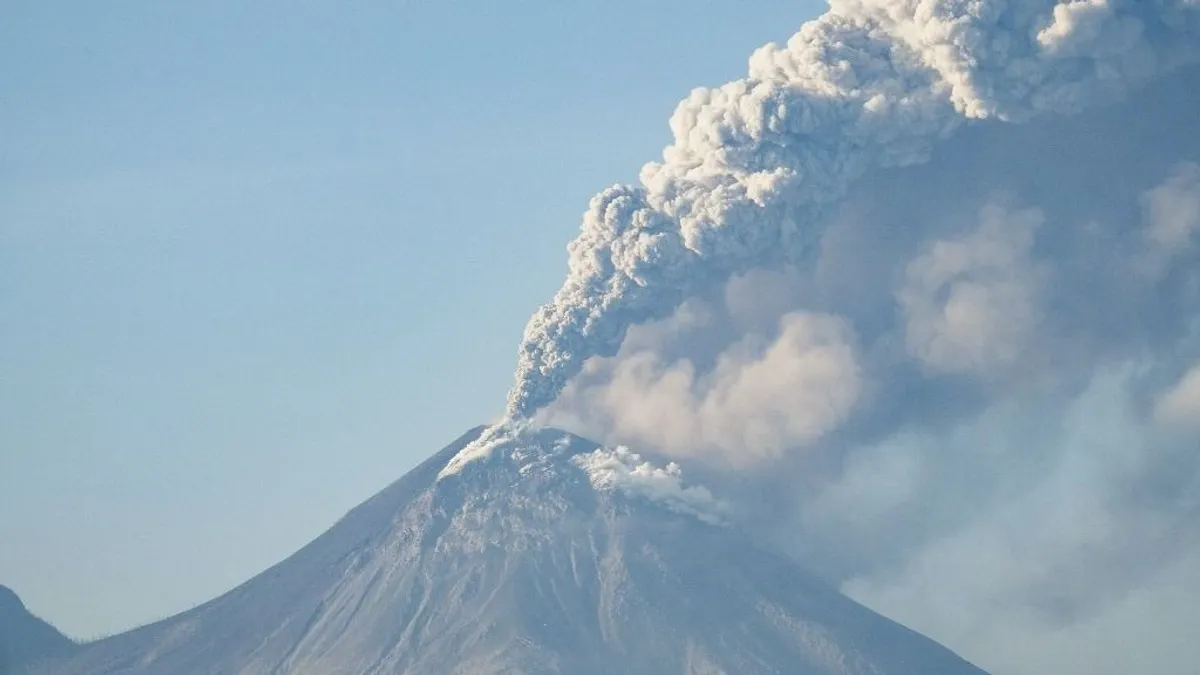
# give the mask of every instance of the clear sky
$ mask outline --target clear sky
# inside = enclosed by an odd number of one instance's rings
[[[763,0],[753,4],[683,0],[584,2],[194,2],[13,0],[0,25],[0,581],[14,588],[32,609],[76,637],[94,637],[174,613],[225,591],[305,544],[348,510],[466,429],[501,411],[524,321],[562,281],[565,249],[591,193],[629,179],[668,142],[667,118],[690,88],[738,77],[755,46],[785,37],[822,7],[816,0]]]

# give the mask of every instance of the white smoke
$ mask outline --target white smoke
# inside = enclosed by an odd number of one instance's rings
[[[1163,184],[1145,194],[1141,200],[1145,219],[1143,255],[1138,263],[1141,270],[1151,277],[1159,279],[1180,252],[1192,245],[1193,233],[1200,229],[1200,165],[1189,162],[1179,166],[1171,177]]]
[[[936,241],[927,251],[907,266],[905,285],[897,296],[906,317],[906,336],[908,348],[913,355],[935,371],[950,373],[986,374],[1010,365],[1018,359],[1027,336],[1038,321],[1037,297],[1040,276],[1030,256],[1035,230],[1044,220],[1044,215],[1034,208],[1010,214],[1002,205],[990,204],[981,211],[979,229],[960,239]]]
[[[1200,574],[1178,572],[1200,557],[1200,425],[1200,119],[1195,115],[1200,79],[1187,73],[1148,103],[1128,95],[1149,82],[1166,81],[1200,54],[1200,1],[1182,0],[837,0],[782,46],[769,44],[753,54],[747,79],[691,93],[670,120],[675,142],[642,170],[640,186],[614,186],[593,198],[569,254],[569,278],[527,326],[504,424],[451,463],[455,470],[534,421],[560,425],[604,441],[751,468],[704,478],[739,506],[725,515],[770,538],[862,601],[1005,673],[1191,673],[1186,650],[1135,659],[1124,645],[1129,631],[1176,636],[1173,619],[1187,615],[1163,584],[1200,588]],[[626,451],[602,451],[582,464],[598,489],[619,488],[679,505],[709,502],[712,493],[686,493],[673,470],[653,468]]]
[[[1200,429],[1200,364],[1191,368],[1178,383],[1159,398],[1154,409],[1154,417],[1162,425]]]
[[[1200,157],[1200,120],[1193,113],[1199,77],[1186,73],[1140,99],[1068,120],[976,128],[957,139],[928,165],[870,174],[825,221],[814,266],[734,276],[722,288],[690,298],[669,318],[632,328],[614,358],[592,358],[544,415],[546,420],[606,441],[756,468],[702,479],[737,505],[738,523],[771,537],[862,602],[945,643],[996,673],[1191,673],[1186,641],[1170,646],[1160,636],[1185,634],[1173,624],[1186,614],[1170,589],[1200,588],[1200,575],[1186,571],[1200,556],[1200,348],[1200,239],[1192,235],[1194,157]],[[831,395],[852,381],[858,389],[844,415],[785,446],[731,440],[705,417],[735,424],[764,410],[725,411],[701,405],[720,363],[735,363],[747,371],[781,336],[780,324],[797,317],[835,322],[854,369],[836,383],[796,380],[794,392],[760,380],[759,398]],[[812,405],[786,404],[778,409],[801,420],[812,418]],[[754,358],[728,359],[747,343],[755,345]],[[687,386],[662,386],[675,377]]]
[[[555,411],[566,412],[567,418],[548,417],[549,424],[578,428],[584,425],[589,431],[637,445],[647,445],[676,454],[716,453],[737,464],[778,456],[790,448],[807,445],[843,423],[853,409],[862,388],[852,334],[844,322],[831,316],[799,312],[783,315],[773,341],[753,333],[740,338],[722,352],[711,369],[701,376],[694,361],[685,359],[663,364],[657,348],[634,349],[614,362],[591,364],[592,383],[568,388]],[[571,409],[581,411],[590,421],[585,425],[569,418]]]
[[[725,503],[718,499],[705,487],[696,485],[684,485],[680,466],[672,462],[661,467],[655,466],[627,448],[621,445],[611,449],[603,448],[573,457],[572,461],[587,474],[593,487],[600,490],[617,490],[633,496],[646,498],[677,512],[692,516],[713,525],[724,525],[729,508]]]
[[[589,357],[615,355],[629,326],[668,316],[685,299],[748,269],[789,263],[811,265],[821,218],[868,169],[924,162],[936,143],[969,119],[1027,120],[1042,114],[1078,112],[1094,102],[1121,95],[1160,72],[1196,58],[1200,13],[1194,0],[971,0],[835,0],[825,15],[804,25],[784,46],[769,44],[751,56],[749,77],[712,89],[696,89],[679,107],[670,121],[675,140],[660,161],[643,167],[640,187],[616,186],[597,195],[588,207],[580,236],[569,246],[569,276],[552,302],[539,309],[526,327],[507,416],[526,419],[554,400]]]

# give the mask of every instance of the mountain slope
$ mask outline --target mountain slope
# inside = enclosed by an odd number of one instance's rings
[[[496,434],[476,428],[354,511],[299,553],[222,597],[176,617],[84,647],[78,656],[30,672],[60,675],[292,674],[569,673],[574,675],[632,673],[779,673],[863,675],[977,675],[981,672],[934,643],[855,604],[777,555],[758,549],[732,529],[720,525],[721,504],[701,489],[684,487],[675,469],[654,469],[631,454],[602,451],[588,441],[551,430]]]
[[[0,675],[6,675],[20,671],[39,661],[72,653],[76,648],[76,644],[49,624],[30,613],[15,593],[7,587],[0,586]]]

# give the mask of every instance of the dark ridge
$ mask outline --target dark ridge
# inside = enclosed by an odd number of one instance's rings
[[[13,675],[39,662],[70,655],[78,648],[77,644],[48,623],[29,612],[17,594],[10,588],[0,585],[0,675]]]

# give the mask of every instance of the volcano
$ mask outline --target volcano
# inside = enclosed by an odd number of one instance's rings
[[[38,675],[547,674],[594,675],[622,674],[981,675],[981,671],[935,643],[856,604],[782,556],[759,546],[724,521],[725,506],[702,487],[686,485],[677,466],[656,467],[625,449],[610,450],[578,437],[550,429],[503,431],[481,427],[472,430],[354,510],[308,546],[229,593],[180,615],[81,647],[77,653],[20,671]]]

